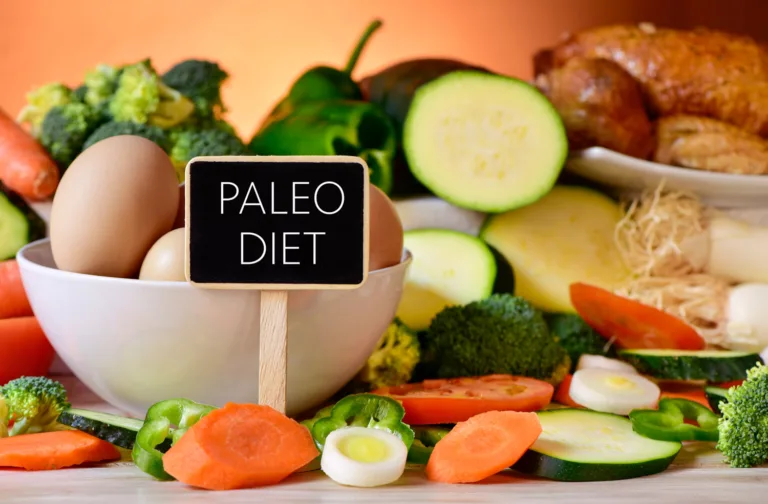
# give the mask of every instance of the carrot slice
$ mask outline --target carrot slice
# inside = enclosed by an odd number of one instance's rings
[[[279,482],[317,457],[318,451],[308,429],[270,407],[262,405],[227,403],[224,407],[209,413],[189,429],[163,457],[163,464],[165,471],[178,480],[189,485],[210,490],[225,490],[263,486]]]
[[[0,319],[19,317],[32,316],[33,312],[25,291],[22,281],[17,260],[13,259],[0,262]]]
[[[602,336],[608,339],[614,339],[620,347],[634,349],[641,348],[691,350],[702,350],[705,346],[705,342],[695,329],[679,318],[650,306],[615,294],[602,288],[582,283],[572,283],[570,287],[570,298],[575,309],[582,318]]]
[[[536,412],[491,411],[477,415],[464,422],[459,423],[441,440],[437,443],[429,459],[426,469],[427,476],[430,480],[447,483],[472,483],[485,479],[516,463],[541,434],[542,428]]]
[[[0,438],[0,467],[8,467],[21,468],[28,470],[51,470],[93,462],[112,461],[120,458],[120,454],[115,446],[94,436],[81,431],[73,430],[27,434],[10,437]]]
[[[24,375],[31,376],[41,376],[47,374],[55,356],[55,352],[35,317],[20,317],[0,320],[0,385],[3,385],[9,381]]]
[[[568,374],[559,385],[557,389],[553,398],[553,401],[566,406],[577,408],[584,408],[574,401],[570,396],[570,387],[573,376],[570,374]]]

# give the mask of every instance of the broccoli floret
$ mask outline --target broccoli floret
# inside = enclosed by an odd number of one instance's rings
[[[66,391],[62,384],[45,377],[28,377],[24,376],[9,382],[0,389],[1,393],[5,400],[8,411],[8,417],[13,423],[8,436],[45,431],[54,426],[61,412],[71,406],[68,400]]]
[[[132,135],[146,138],[154,142],[159,146],[167,153],[170,149],[170,142],[168,136],[164,130],[156,126],[131,122],[112,122],[105,123],[96,129],[88,138],[83,146],[83,150],[102,140],[115,136],[124,135]]]
[[[83,103],[74,102],[52,108],[46,116],[41,127],[40,141],[51,156],[59,165],[62,170],[66,169],[82,150],[85,142],[102,121],[100,112]]]
[[[411,380],[414,370],[420,359],[420,346],[417,334],[403,324],[399,319],[395,319],[389,326],[379,341],[375,349],[364,366],[350,384],[359,392],[374,390],[383,387],[401,385],[407,383]]]
[[[197,156],[247,155],[247,148],[238,136],[223,129],[210,128],[204,129],[191,128],[172,132],[170,136],[172,143],[170,154],[171,160],[176,168],[179,181],[183,181],[183,171],[189,160]]]
[[[478,376],[493,374],[509,374],[527,376],[548,381],[554,384],[559,383],[568,372],[571,364],[568,354],[550,332],[541,312],[535,308],[525,299],[507,294],[495,294],[488,298],[461,306],[449,306],[434,317],[422,340],[422,358],[424,368],[418,372],[422,378],[452,378]]]
[[[228,74],[215,62],[203,60],[190,59],[178,63],[166,72],[162,77],[163,82],[168,86],[180,92],[194,102],[197,114],[203,117],[213,117],[225,111],[221,98],[221,85],[228,78]]]
[[[9,415],[7,405],[4,397],[0,393],[0,438],[7,437],[8,435],[8,427]]]
[[[39,137],[41,126],[44,119],[47,114],[54,106],[66,104],[72,102],[72,90],[63,84],[58,82],[44,85],[28,93],[26,96],[27,103],[20,112],[16,120],[22,124],[28,124],[30,128],[30,133],[37,138]]]
[[[121,70],[110,65],[100,64],[93,69],[87,72],[84,81],[85,91],[84,102],[95,107],[105,103],[111,98],[116,91]]]
[[[162,128],[169,128],[181,123],[189,117],[194,110],[194,104],[178,91],[164,84],[153,68],[149,59],[135,64],[124,67],[121,72],[116,90],[109,103],[109,112],[115,121],[127,121],[158,126]]]
[[[85,103],[85,99],[87,92],[87,88],[84,83],[73,90],[71,97],[72,102]]]
[[[574,367],[582,354],[601,355],[608,357],[616,357],[616,352],[611,341],[605,339],[583,320],[578,314],[564,313],[544,313],[544,317],[553,335],[557,337],[560,344],[568,353]]]
[[[727,462],[734,468],[746,468],[760,465],[768,461],[768,367],[760,363],[747,372],[747,377],[741,386],[731,387],[728,391],[726,400],[720,403],[722,416],[719,420],[719,439],[717,447],[725,456]]]

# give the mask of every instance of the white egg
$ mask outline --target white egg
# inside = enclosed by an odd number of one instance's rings
[[[404,471],[407,457],[407,448],[400,438],[384,430],[361,427],[345,427],[334,431],[327,437],[321,459],[321,468],[326,475],[341,485],[361,487],[373,487],[389,484],[400,478]]]
[[[623,415],[628,415],[633,409],[650,408],[656,407],[661,392],[657,384],[636,373],[595,368],[577,370],[574,374],[569,391],[571,398],[577,403],[592,410]]]
[[[592,368],[607,369],[607,370],[622,371],[630,373],[637,373],[637,370],[630,364],[616,359],[608,358],[600,355],[584,354],[580,356],[576,370]]]

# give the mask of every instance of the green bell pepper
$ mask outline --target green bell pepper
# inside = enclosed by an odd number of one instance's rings
[[[415,434],[408,424],[401,422],[405,415],[405,410],[399,402],[388,397],[371,394],[355,394],[346,397],[337,402],[332,408],[329,416],[317,419],[312,426],[312,434],[318,447],[322,451],[326,440],[329,434],[338,429],[350,426],[355,426],[385,430],[400,438],[409,450],[413,443]]]
[[[327,66],[315,66],[306,71],[294,82],[286,96],[278,103],[270,114],[264,126],[289,114],[299,105],[312,101],[323,101],[343,99],[356,100],[363,100],[363,95],[359,85],[350,77],[365,46],[372,35],[383,23],[379,20],[374,20],[367,28],[354,48],[344,68],[338,69]]]
[[[370,182],[386,193],[390,190],[392,183],[392,165],[396,152],[396,134],[392,121],[377,105],[360,101],[340,100],[307,102],[295,108],[291,114],[267,124],[250,142],[249,149],[257,155],[342,155],[359,156],[367,163],[370,171]]]
[[[442,438],[449,433],[451,429],[447,427],[414,427],[415,438],[408,452],[407,462],[412,464],[425,465],[428,461],[435,446]]]
[[[169,480],[174,479],[163,469],[162,454],[157,448],[171,433],[172,445],[176,443],[190,427],[216,408],[186,399],[170,399],[155,404],[149,408],[143,425],[137,434],[132,453],[132,458],[137,467],[146,473],[160,480]]]
[[[683,399],[664,398],[659,401],[658,410],[640,409],[631,411],[629,415],[634,430],[643,436],[653,439],[667,441],[718,441],[718,416],[705,406],[694,401]],[[698,421],[698,426],[685,423],[685,419]]]

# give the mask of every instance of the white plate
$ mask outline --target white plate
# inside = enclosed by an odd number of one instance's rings
[[[671,166],[643,160],[600,147],[593,147],[572,154],[567,163],[568,170],[590,180],[616,189],[622,193],[634,194],[647,189],[654,189],[664,180],[667,189],[688,191],[697,194],[706,204],[721,208],[751,208],[768,207],[768,176],[740,175],[717,173]]]

